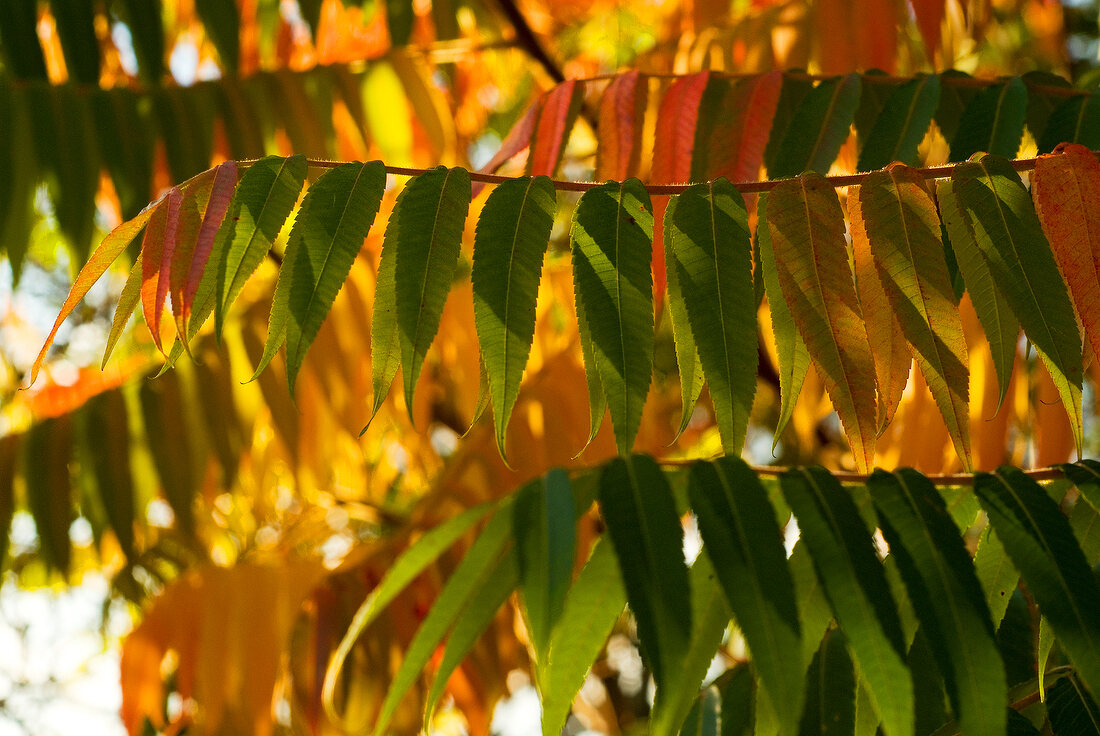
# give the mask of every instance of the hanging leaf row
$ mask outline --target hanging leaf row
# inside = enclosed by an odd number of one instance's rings
[[[765,293],[771,306],[785,421],[810,363],[817,368],[862,472],[874,467],[874,440],[891,419],[914,357],[941,412],[961,461],[969,469],[968,364],[951,263],[957,268],[987,336],[1004,396],[1020,327],[1052,375],[1081,451],[1083,349],[1100,340],[1093,314],[1100,246],[1088,224],[1090,198],[1100,185],[1100,164],[1088,149],[1071,143],[1037,160],[1030,193],[1009,161],[989,153],[953,167],[933,193],[921,174],[900,164],[865,176],[847,197],[855,271],[850,264],[843,207],[831,182],[813,172],[779,182],[760,198],[755,243],[761,267],[755,274],[746,205],[738,189],[723,179],[687,187],[666,203],[663,243],[671,273],[667,291],[688,415],[705,379],[725,451],[737,455],[743,444],[755,388],[758,332],[753,288]],[[109,235],[81,271],[30,376],[33,382],[57,329],[92,285],[142,231],[140,254],[121,295],[106,354],[139,302],[154,341],[173,365],[212,313],[219,335],[229,306],[271,247],[306,183],[306,159],[267,157],[243,169],[231,160],[171,190],[159,201]],[[655,241],[653,203],[641,181],[630,179],[587,189],[574,209],[571,236],[575,295],[594,434],[608,407],[620,455],[633,447],[652,374],[655,290],[651,259]],[[426,353],[436,336],[457,264],[471,193],[470,176],[464,169],[440,167],[412,178],[399,195],[385,230],[372,321],[373,416],[400,368],[409,412]],[[480,212],[473,252],[475,319],[502,456],[505,432],[531,348],[539,280],[557,205],[551,179],[513,178],[496,187]],[[384,165],[347,163],[328,170],[309,186],[293,219],[272,303],[267,342],[254,375],[259,375],[284,343],[291,393],[299,369],[372,224],[384,193]]]
[[[1048,717],[1058,736],[1081,733],[1070,714],[1094,712],[1100,664],[1100,588],[1081,540],[1057,505],[1068,484],[1045,487],[1012,466],[973,476],[973,488],[961,490],[973,503],[949,505],[933,481],[913,470],[876,471],[862,485],[845,485],[823,468],[793,468],[765,481],[737,458],[695,462],[688,468],[664,470],[648,455],[617,458],[595,471],[595,483],[573,483],[558,469],[500,501],[468,511],[425,535],[404,553],[361,607],[326,675],[325,706],[337,717],[343,708],[335,696],[344,663],[356,640],[394,597],[472,525],[491,513],[491,518],[427,614],[391,686],[372,732],[383,733],[426,659],[440,646],[446,666],[434,675],[433,695],[513,590],[518,590],[532,637],[534,679],[543,704],[542,734],[560,733],[572,701],[625,605],[634,614],[642,654],[657,683],[649,727],[654,734],[676,734],[699,717],[732,720],[745,713],[748,732],[801,733],[854,732],[854,701],[862,699],[860,722],[891,736],[912,735],[928,688],[950,704],[939,733],[1000,736],[1036,698],[1019,698],[1049,688],[1045,712],[1027,711],[1031,720]],[[973,559],[963,536],[984,523],[980,510],[989,518],[985,536],[996,534],[996,567],[1011,570],[1026,585],[1066,664],[1041,679],[1021,680],[1010,666],[1025,653],[1006,650],[996,636],[1007,609],[986,604],[990,596],[1004,595],[989,572],[989,546],[983,541]],[[731,618],[748,646],[757,688],[738,688],[736,667],[716,682],[722,705],[716,706],[702,683]],[[574,524],[595,500],[607,529],[574,579]],[[1100,464],[1086,461],[1061,468],[1082,493],[1076,504],[1095,520]],[[684,562],[682,516],[689,510],[698,522],[703,552],[692,562]],[[785,551],[782,531],[793,513],[801,536],[792,553]],[[889,546],[889,556],[881,557],[873,536],[878,528]],[[436,700],[430,696],[423,711],[427,729]]]

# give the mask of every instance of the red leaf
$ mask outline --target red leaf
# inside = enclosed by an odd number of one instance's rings
[[[640,155],[640,140],[645,109],[647,86],[647,79],[637,69],[616,76],[606,89],[601,99],[598,123],[599,144],[597,151],[596,179],[600,181],[610,180],[621,181],[636,174]]]
[[[945,0],[910,0],[921,36],[928,51],[929,59],[934,65],[935,57],[940,46],[943,20],[945,16]]]
[[[710,78],[710,71],[705,71],[680,78],[673,82],[665,94],[658,111],[652,169],[650,179],[653,184],[689,183],[695,134],[702,97]],[[655,232],[654,244],[656,248],[657,240]]]
[[[1039,218],[1063,277],[1066,281],[1085,335],[1095,357],[1100,357],[1100,163],[1088,148],[1079,144],[1063,143],[1056,147],[1053,154],[1038,157],[1032,177],[1031,191]]]
[[[719,117],[711,134],[709,147],[712,158],[710,177],[715,178],[724,176],[732,182],[755,181],[759,178],[760,169],[780,94],[783,79],[781,71],[774,71],[767,74],[740,80],[725,97]]]
[[[229,160],[217,167],[206,210],[198,235],[183,293],[182,306],[182,326],[181,339],[185,339],[187,326],[195,297],[212,250],[216,235],[226,214],[238,180],[238,167],[235,161]]]
[[[817,0],[814,4],[814,35],[818,43],[819,63],[824,74],[845,74],[853,70],[877,68],[892,74],[896,69],[898,21],[895,0]]]
[[[121,224],[107,235],[93,254],[81,269],[58,315],[52,328],[32,366],[27,387],[34,384],[47,353],[52,344],[61,325],[81,301],[90,289],[107,270],[147,223],[154,212],[156,205],[151,205],[131,220]]]
[[[493,173],[502,165],[529,145],[537,124],[541,110],[545,102],[545,94],[532,103],[517,124],[510,130],[497,153],[483,166],[475,172],[481,174]],[[485,186],[485,182],[473,182],[472,189],[472,196],[476,197]]]
[[[166,242],[162,258],[168,267],[172,312],[175,319],[177,333],[184,342],[186,334],[184,327],[182,307],[184,290],[189,273],[202,220],[202,212],[206,207],[209,200],[216,169],[211,169],[200,174],[181,188],[183,199],[180,207],[179,222],[173,242]]]
[[[183,195],[177,187],[173,187],[154,213],[148,224],[142,244],[142,272],[141,297],[145,319],[156,346],[163,352],[160,335],[160,325],[165,297],[169,288],[171,256],[175,244]]]
[[[574,80],[568,80],[556,86],[548,93],[540,114],[534,136],[531,140],[531,148],[527,165],[527,173],[531,176],[543,175],[552,177],[556,172],[571,130],[578,114],[583,97],[583,87]]]

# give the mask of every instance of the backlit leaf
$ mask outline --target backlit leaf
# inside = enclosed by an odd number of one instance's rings
[[[188,276],[194,262],[195,251],[203,220],[203,213],[208,206],[217,169],[210,169],[197,176],[181,189],[183,197],[180,207],[178,224],[173,240],[164,242],[161,265],[167,264],[168,271],[167,275],[168,291],[178,339],[186,340],[187,331],[185,326],[183,309]]]
[[[81,84],[98,85],[100,74],[100,51],[95,28],[95,3],[91,0],[69,0],[65,2],[51,2],[50,7],[65,58],[67,71],[72,79]]]
[[[962,733],[998,735],[1004,732],[1004,705],[1007,696],[1004,671],[985,599],[965,545],[937,490],[927,478],[910,469],[903,469],[891,474],[876,470],[868,482],[884,535],[897,562],[908,592],[945,682]]]
[[[658,184],[687,183],[691,178],[696,129],[701,101],[711,78],[709,70],[675,79],[665,93],[658,111],[651,177],[651,181]]]
[[[385,185],[385,167],[379,160],[365,164],[349,163],[328,171],[312,184],[300,209],[291,233],[291,239],[297,241],[295,260],[285,264],[279,278],[290,277],[289,312],[286,333],[288,385],[293,396],[296,376],[306,353],[344,282],[377,213]]]
[[[1049,370],[1069,417],[1079,456],[1082,448],[1082,346],[1070,299],[1025,187],[1007,160],[991,155],[956,167],[951,177],[961,210],[970,221],[977,245],[989,267],[990,273]]]
[[[143,0],[122,0],[121,5],[123,20],[131,31],[135,53],[138,63],[138,73],[143,81],[150,84],[160,83],[164,70],[164,33],[161,4],[147,2]],[[120,4],[115,4],[111,9],[118,8]]]
[[[130,467],[130,438],[126,403],[121,392],[116,390],[102,393],[90,400],[84,409],[83,442],[89,449],[88,455],[92,464],[92,473],[108,519],[122,550],[129,560],[134,554],[135,499]]]
[[[995,531],[987,526],[980,536],[974,558],[975,570],[984,591],[987,605],[994,628],[999,628],[1020,578]]]
[[[1100,712],[1094,699],[1085,688],[1078,682],[1076,677],[1071,674],[1056,681],[1047,694],[1046,701],[1052,732],[1058,736],[1100,736]]]
[[[678,196],[675,210],[667,213],[673,259],[699,356],[707,381],[725,453],[738,455],[743,445],[756,386],[757,336],[752,286],[751,247],[746,208],[740,193],[724,178],[715,182],[693,186]]]
[[[1100,124],[1100,95],[1094,92],[1092,94],[1074,96],[1063,101],[1051,114],[1039,140],[1038,152],[1045,153],[1052,151],[1059,143],[1068,142],[1080,144],[1090,149],[1100,148],[1100,134],[1097,129]]]
[[[648,194],[639,180],[632,179],[620,184],[612,182],[585,192],[575,210],[571,233],[574,277],[579,320],[584,319],[590,332],[594,364],[609,405],[619,453],[624,456],[629,453],[640,425],[642,409],[650,384],[654,335],[652,276],[649,268],[653,223]]]
[[[805,686],[805,707],[798,732],[802,736],[824,736],[854,733],[856,722],[856,683],[855,674],[844,634],[837,628],[827,632],[806,673]],[[785,710],[790,705],[783,702],[782,706]]]
[[[394,276],[396,257],[394,239],[382,248],[376,277],[375,296],[372,313],[371,338],[372,405],[370,416],[372,420],[383,403],[401,364],[401,356],[395,297],[396,291]],[[387,236],[403,202],[400,194],[386,230]]]
[[[599,654],[626,604],[626,596],[612,542],[602,538],[596,544],[588,561],[568,593],[561,616],[551,636],[548,661],[537,677],[542,698],[542,736],[559,736],[566,721],[573,701],[594,661]]]
[[[597,363],[591,328],[586,315],[579,293],[575,293],[575,308],[577,319],[579,340],[581,347],[589,404],[589,433],[585,447],[592,442],[602,426],[607,409],[607,397],[603,387],[602,380]]]
[[[1031,180],[1031,192],[1037,214],[1062,276],[1067,284],[1086,337],[1094,356],[1100,356],[1100,164],[1090,150],[1077,144],[1068,144],[1054,154],[1038,157]]]
[[[200,466],[191,450],[192,441],[185,419],[185,398],[181,390],[179,374],[170,372],[154,381],[144,381],[141,386],[140,399],[146,437],[164,495],[174,515],[176,528],[186,535],[191,536],[195,530],[194,504]],[[168,433],[162,430],[173,426],[176,431]]]
[[[707,144],[707,180],[725,176],[732,182],[755,181],[758,177],[783,84],[783,74],[777,70],[768,73],[739,80],[732,85],[722,101],[722,107],[713,124]]]
[[[602,95],[599,109],[598,132],[600,143],[597,149],[596,179],[600,181],[612,180],[621,181],[636,174],[641,151],[640,140],[646,101],[648,79],[635,69],[615,76]]]
[[[1011,559],[1027,584],[1028,589],[1057,636],[1061,650],[1066,653],[1076,666],[1078,675],[1095,692],[1100,684],[1100,588],[1074,537],[1068,521],[1056,504],[1036,482],[1017,469],[1002,466],[995,474],[976,474],[974,490]]]
[[[553,176],[558,168],[570,133],[583,101],[583,85],[571,79],[560,84],[548,93],[541,108],[537,124],[533,131],[527,165],[527,175],[532,176]]]
[[[849,191],[853,244],[859,244],[861,231],[869,241],[876,272],[894,314],[942,414],[958,455],[966,468],[971,466],[969,434],[969,375],[967,350],[960,313],[954,298],[940,234],[941,230],[935,204],[925,188],[920,173],[904,167],[891,167],[888,171],[870,173],[858,188]]]
[[[691,707],[682,728],[677,732],[683,736],[717,736],[721,733],[722,711],[723,702],[717,688],[709,687],[699,693]]]
[[[186,338],[190,334],[187,327],[199,287],[208,264],[215,240],[226,216],[238,179],[238,169],[235,161],[227,161],[216,168],[201,226],[197,235],[183,293],[182,305],[176,308],[181,310],[183,327],[181,337]]]
[[[401,194],[403,205],[391,215],[385,239],[394,238],[395,254],[394,274],[395,299],[406,407],[411,417],[414,391],[427,351],[438,330],[444,304],[449,292],[460,249],[462,235],[471,197],[470,177],[466,169],[438,167],[411,180]]]
[[[802,102],[814,88],[814,83],[796,70],[792,73],[784,74],[781,87],[764,153],[764,166],[772,179],[771,173],[775,167],[777,158],[780,154],[787,134],[791,127],[792,121]]]
[[[954,183],[948,179],[939,179],[937,183],[937,198],[941,217],[950,241],[951,247],[971,301],[987,339],[998,383],[998,408],[1003,404],[1013,369],[1020,326],[1001,290],[995,282],[988,265],[977,244],[973,224],[960,205]]]
[[[501,455],[505,457],[505,437],[512,410],[519,392],[521,378],[530,353],[535,327],[535,310],[544,256],[548,244],[556,209],[555,190],[550,179],[543,176],[531,179],[514,179],[496,187],[485,202],[478,221],[474,244],[472,275],[475,324],[491,391],[497,446]]]
[[[796,402],[810,365],[810,355],[797,327],[782,291],[767,215],[767,195],[761,195],[758,200],[757,211],[757,251],[760,255],[761,269],[776,346],[780,384],[780,410],[772,445],[773,451],[793,413]]]
[[[1015,157],[1019,148],[1025,122],[1028,93],[1023,81],[1016,76],[1006,82],[989,86],[980,92],[970,101],[962,115],[957,133],[951,138],[950,161],[964,161],[977,152],[991,153],[1009,158]]]
[[[681,417],[677,437],[686,429],[692,417],[704,383],[704,375],[688,313],[681,280],[678,269],[674,267],[667,270],[666,288],[668,297],[668,311],[671,322],[681,391]],[[675,257],[672,251],[673,236],[672,231],[678,197],[669,198],[664,217],[664,235],[665,263],[675,263]]]
[[[1073,482],[1087,502],[1091,504],[1096,510],[1100,512],[1100,462],[1090,459],[1084,459],[1075,464],[1066,464],[1061,467],[1066,476]]]
[[[803,669],[799,621],[793,582],[787,564],[782,535],[766,492],[751,469],[739,459],[728,456],[712,463],[699,462],[692,467],[689,483],[689,496],[704,542],[704,550],[714,564],[714,569],[753,656],[754,666],[772,702],[783,704],[779,714],[787,732],[794,733],[803,691]]]
[[[857,167],[860,172],[883,168],[895,160],[911,165],[917,164],[917,147],[931,124],[940,96],[940,82],[937,74],[919,76],[897,87],[888,98],[868,135],[859,156]]]
[[[775,160],[768,168],[768,177],[774,179],[799,176],[803,171],[815,171],[822,174],[827,173],[849,133],[860,98],[861,76],[854,73],[844,77],[822,81],[805,97],[791,121]]]
[[[195,9],[202,21],[207,35],[217,50],[222,67],[230,73],[236,73],[239,62],[239,32],[240,20],[236,3],[227,3],[220,0],[196,0]]]
[[[216,333],[220,337],[228,309],[268,252],[297,200],[305,180],[307,165],[303,156],[285,158],[270,156],[255,162],[245,170],[235,191],[226,216],[225,226],[217,234],[217,251],[225,251],[224,264],[217,264],[224,273],[218,276],[215,301]]]
[[[21,445],[21,436],[10,434],[0,438],[0,570],[4,569],[10,539],[9,532],[14,512],[14,483],[17,459]]]
[[[603,468],[599,482],[600,507],[619,561],[630,607],[636,616],[642,650],[654,673],[658,691],[681,675],[680,668],[689,645],[692,631],[691,597],[687,569],[682,555],[683,533],[668,482],[653,459],[641,454],[628,458],[617,458]]]
[[[783,295],[849,439],[857,468],[866,473],[873,466],[874,444],[877,433],[876,416],[875,367],[848,260],[844,219],[835,190],[821,175],[811,173],[778,185],[768,195],[767,220]]]
[[[184,196],[178,187],[173,187],[157,207],[146,228],[142,244],[142,271],[141,298],[144,318],[156,347],[163,352],[160,333],[160,325],[165,299],[169,290],[170,256],[176,240],[180,219],[180,209]]]
[[[71,418],[67,416],[46,419],[36,424],[27,432],[23,445],[24,458],[23,465],[26,488],[26,502],[33,518],[42,556],[49,567],[65,575],[69,574],[71,559],[69,529],[74,517],[69,463],[72,451],[72,437]]]
[[[913,687],[904,657],[905,647],[896,606],[872,540],[851,497],[831,474],[821,468],[791,469],[780,478],[783,494],[798,520],[801,538],[811,554],[816,571],[848,642],[854,658],[888,736],[911,736],[913,729]]]
[[[119,296],[112,319],[112,326],[105,345],[101,367],[105,367],[108,360],[129,319],[135,310],[141,296],[142,274],[142,256],[140,252],[135,260],[128,277]]]

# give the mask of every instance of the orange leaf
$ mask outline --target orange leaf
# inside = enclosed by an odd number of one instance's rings
[[[129,245],[149,220],[157,206],[149,206],[133,219],[119,225],[108,235],[81,269],[71,289],[51,330],[31,368],[28,386],[33,385],[37,377],[47,352],[51,346],[61,325],[73,311],[94,284]]]
[[[583,100],[583,86],[571,79],[559,84],[549,92],[540,113],[534,135],[531,141],[531,149],[527,164],[527,174],[531,176],[543,175],[552,177],[556,171]]]
[[[817,40],[821,70],[824,74],[845,74],[854,70],[876,68],[892,74],[895,70],[898,44],[898,20],[895,0],[817,0],[813,3],[815,30],[814,36]]]
[[[184,344],[186,335],[182,310],[184,290],[189,273],[202,220],[202,210],[206,208],[209,198],[216,169],[211,169],[200,174],[180,189],[183,199],[180,207],[179,222],[174,240],[174,247],[169,250],[171,243],[166,242],[162,260],[168,263],[169,283],[172,311],[175,318],[177,333]]]
[[[160,324],[164,303],[169,287],[169,277],[171,253],[174,248],[180,217],[182,194],[179,188],[173,186],[150,219],[142,243],[142,280],[140,292],[145,319],[156,346],[163,352],[160,335]]]
[[[1031,191],[1042,227],[1063,277],[1066,281],[1082,327],[1094,356],[1100,356],[1100,164],[1089,149],[1079,144],[1064,143],[1055,148],[1054,153],[1038,157],[1032,179]]]
[[[238,180],[238,167],[235,161],[230,160],[223,163],[215,169],[216,172],[209,196],[209,200],[197,238],[182,298],[182,325],[181,340],[185,336],[191,310],[218,231],[226,214]]]
[[[658,112],[651,178],[653,184],[688,183],[691,177],[691,165],[700,104],[711,75],[708,70],[680,78],[670,85],[663,98]]]
[[[860,200],[861,187],[851,187],[848,194],[848,210],[850,219],[857,292],[866,325],[874,360],[879,389],[878,398],[878,419],[880,433],[894,417],[906,385],[912,361],[912,356],[900,324],[888,300],[886,292],[877,272]]]
[[[615,77],[604,92],[600,102],[598,125],[599,145],[597,151],[596,180],[601,181],[610,180],[621,181],[636,174],[640,155],[640,140],[645,109],[647,79],[635,69]]]
[[[709,147],[712,160],[708,178],[725,177],[733,182],[754,181],[758,179],[763,157],[779,98],[783,80],[781,71],[774,71],[766,74],[740,80],[725,97],[722,109],[710,138]]]

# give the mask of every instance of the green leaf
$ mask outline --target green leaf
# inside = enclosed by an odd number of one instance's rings
[[[965,544],[949,514],[942,498],[928,479],[911,469],[902,469],[892,474],[879,470],[872,475],[868,483],[883,533],[897,562],[908,593],[946,684],[962,733],[1000,735],[1005,731],[1004,715],[1007,687],[988,608]]]
[[[389,245],[384,244],[380,254],[375,287],[375,296],[372,313],[371,336],[372,406],[369,422],[360,433],[365,431],[385,400],[395,376],[401,364],[401,357],[395,298],[396,287],[394,276],[396,259],[394,254],[395,246],[391,240]],[[397,215],[401,202],[400,194],[390,219],[391,224]],[[388,234],[392,225],[387,225]]]
[[[857,469],[867,473],[873,465],[874,445],[877,434],[876,375],[874,361],[849,262],[844,217],[834,188],[823,176],[812,173],[779,184],[768,195],[767,220],[783,295],[850,441]]]
[[[650,268],[653,219],[648,192],[639,180],[631,179],[621,184],[611,182],[585,192],[576,208],[571,232],[574,276],[579,322],[582,318],[591,334],[592,357],[609,405],[619,453],[624,456],[629,453],[640,425],[642,410],[650,385],[654,336],[652,274]]]
[[[709,687],[698,694],[692,705],[681,730],[676,732],[684,736],[719,736],[722,718],[722,699],[716,688]]]
[[[143,381],[140,390],[140,399],[146,437],[165,498],[174,513],[176,528],[186,536],[193,536],[195,529],[194,499],[197,488],[197,470],[206,465],[196,462],[186,425],[180,427],[186,413],[179,375],[173,371],[154,381]],[[165,431],[171,427],[179,428],[173,432]]]
[[[236,3],[222,0],[195,0],[195,8],[204,26],[207,36],[217,50],[222,68],[230,74],[236,74],[239,63],[239,31],[240,21]]]
[[[381,581],[371,592],[357,610],[350,625],[341,640],[326,671],[322,698],[327,709],[332,709],[337,682],[347,657],[361,634],[412,581],[450,547],[478,521],[498,505],[494,502],[489,502],[469,509],[446,520],[426,533],[398,557]],[[497,523],[497,531],[506,530],[503,520]],[[340,716],[333,712],[334,718]]]
[[[954,139],[958,131],[962,117],[969,104],[981,91],[981,87],[972,83],[968,83],[973,77],[967,73],[953,69],[949,69],[940,74],[942,85],[941,98],[935,114],[935,121],[949,143]],[[961,83],[951,83],[956,79]]]
[[[799,731],[800,736],[840,736],[853,733],[855,728],[855,705],[856,683],[852,660],[849,655],[844,634],[839,629],[831,629],[825,636],[806,673],[805,686],[805,708],[802,715]]]
[[[15,508],[14,489],[14,483],[17,461],[21,447],[21,435],[9,434],[0,439],[0,571],[3,571],[10,540],[9,532]]]
[[[964,161],[977,152],[986,152],[1010,158],[1015,157],[1019,148],[1026,118],[1028,94],[1026,86],[1017,76],[1005,82],[989,86],[980,92],[967,104],[960,120],[957,133],[951,138],[949,161]]]
[[[432,685],[425,703],[424,716],[424,731],[429,732],[432,718],[439,700],[443,693],[449,678],[491,623],[497,612],[516,588],[519,578],[516,554],[507,554],[497,562],[494,568],[472,593],[455,622],[434,677]]]
[[[575,306],[584,367],[589,404],[589,435],[585,447],[593,441],[602,426],[607,409],[607,399],[597,365],[592,333],[579,293],[575,291]]]
[[[498,450],[504,458],[506,431],[532,345],[535,325],[535,310],[543,262],[556,212],[555,190],[549,177],[512,179],[494,188],[483,206],[475,235],[472,272],[475,323],[482,356],[489,379]]]
[[[677,677],[690,641],[692,626],[691,598],[687,571],[682,552],[682,529],[667,479],[651,457],[637,455],[627,459],[618,458],[605,466],[600,476],[599,487],[600,506],[619,560],[630,606],[636,617],[642,649],[652,669],[659,690]]]
[[[977,244],[973,224],[960,205],[955,184],[950,179],[939,179],[937,183],[937,197],[942,220],[950,240],[950,245],[977,316],[986,336],[998,382],[998,408],[1002,405],[1007,392],[1014,364],[1020,327],[1005,296],[995,282],[988,265]]]
[[[1053,88],[1072,89],[1072,84],[1062,76],[1050,72],[1033,70],[1025,73],[1020,77],[1028,89],[1028,100],[1026,118],[1026,125],[1032,137],[1037,143],[1044,140],[1046,127],[1049,125],[1051,113],[1067,99],[1065,94],[1058,94]],[[1044,149],[1040,146],[1039,153],[1048,153],[1054,146]]]
[[[718,578],[753,656],[754,666],[772,703],[783,704],[779,712],[786,733],[795,732],[803,689],[803,663],[801,653],[801,636],[794,584],[787,563],[782,534],[766,492],[753,471],[741,459],[728,456],[712,463],[697,462],[690,471],[688,492],[704,542],[704,550],[713,562]]]
[[[38,0],[10,0],[5,3],[4,12],[0,14],[0,36],[3,42],[0,46],[6,67],[11,70],[13,76],[20,79],[35,79],[48,80],[48,74],[42,48],[37,34],[38,12]]]
[[[958,455],[967,469],[971,466],[969,430],[969,376],[967,348],[959,309],[955,302],[940,235],[940,225],[935,203],[923,185],[920,173],[904,167],[891,167],[888,171],[874,172],[865,177],[860,187],[849,193],[853,239],[858,236],[857,220],[864,224],[879,280],[943,417]]]
[[[1043,154],[1052,151],[1059,143],[1066,142],[1078,143],[1093,149],[1100,148],[1100,96],[1095,92],[1086,96],[1075,96],[1065,100],[1052,112],[1040,140],[1038,151]]]
[[[408,44],[415,17],[412,0],[385,0],[387,26],[390,34],[391,44],[395,46],[404,46]]]
[[[783,295],[777,269],[776,259],[767,218],[767,194],[761,194],[758,199],[757,214],[757,250],[760,255],[761,271],[768,302],[773,334],[776,346],[780,384],[780,410],[772,445],[774,449],[791,417],[799,394],[810,365],[810,355],[794,321],[786,300]]]
[[[860,98],[861,78],[859,74],[853,73],[846,76],[823,81],[805,96],[790,123],[774,161],[768,165],[768,176],[772,179],[794,177],[805,171],[827,172],[848,136]]]
[[[1039,608],[1057,635],[1060,647],[1076,665],[1079,676],[1095,692],[1100,686],[1100,592],[1100,588],[1074,537],[1068,521],[1060,512],[1057,505],[1038,484],[1021,471],[1005,466],[993,474],[980,473],[975,476],[975,491],[1014,564],[1020,572]]]
[[[1072,675],[1058,679],[1051,688],[1046,699],[1048,713],[1053,733],[1059,736],[1100,736],[1100,710],[1086,688]]]
[[[247,281],[263,261],[299,197],[307,174],[307,164],[304,157],[298,155],[287,158],[269,156],[252,163],[242,175],[233,196],[222,228],[218,231],[214,253],[220,254],[218,263],[212,264],[217,278],[214,303],[216,333],[220,341],[226,315]],[[194,313],[201,326],[200,311],[196,305]]]
[[[984,591],[987,605],[991,615],[991,621],[995,629],[1000,627],[1019,580],[1019,574],[1014,567],[994,529],[988,525],[980,536],[974,559],[975,570]]]
[[[860,152],[857,167],[860,172],[883,168],[895,160],[911,165],[916,165],[918,161],[917,147],[929,128],[940,99],[940,80],[936,74],[928,75],[919,75],[896,88],[887,99],[871,130]]]
[[[401,205],[391,216],[385,239],[394,238],[394,269],[395,299],[406,407],[411,419],[414,392],[428,348],[436,335],[459,255],[462,235],[471,197],[470,177],[466,169],[438,167],[411,180],[400,195]]]
[[[139,300],[142,281],[143,261],[141,254],[136,258],[118,299],[112,319],[112,326],[105,345],[101,368],[105,367],[108,360],[130,317],[133,313]],[[40,353],[35,366],[32,370],[31,379],[32,384],[37,373],[37,368],[41,363],[52,340],[52,333]],[[84,267],[87,269],[98,261],[95,254]],[[55,335],[62,318],[60,314],[52,331]],[[68,303],[73,295],[72,291],[65,307],[71,311]],[[80,284],[79,276],[73,290]],[[72,308],[75,308],[77,302],[73,301]],[[107,264],[102,269],[106,270]],[[152,209],[146,211],[152,213]],[[64,308],[61,314],[65,314]]]
[[[752,284],[751,245],[744,202],[739,192],[723,178],[711,183],[693,186],[678,196],[671,213],[666,211],[673,258],[667,268],[674,271],[685,301],[692,332],[707,381],[724,450],[728,454],[739,454],[743,446],[756,387],[757,335]]]
[[[666,264],[675,264],[675,257],[672,250],[673,236],[672,230],[678,198],[674,196],[668,200],[664,216],[664,230],[663,243],[665,251],[667,301],[672,330],[681,390],[681,418],[677,438],[687,428],[702,390],[704,375],[689,317],[678,269],[674,267],[668,268]]]
[[[69,529],[74,517],[73,503],[71,495],[73,485],[69,469],[69,462],[72,452],[72,432],[70,416],[64,415],[56,418],[49,418],[33,425],[26,435],[23,445],[23,469],[25,484],[26,502],[34,521],[41,554],[48,567],[68,576],[71,560]]]
[[[749,664],[742,661],[736,665],[720,679],[722,696],[721,711],[721,736],[752,736],[754,723],[753,703],[754,678]]]
[[[37,164],[25,92],[7,82],[0,82],[0,253],[5,253],[12,272],[13,287],[18,285],[30,239],[35,216],[34,204],[37,173]]]
[[[1082,344],[1070,298],[1034,209],[1028,192],[1008,160],[991,155],[955,167],[951,177],[960,208],[970,221],[977,245],[985,259],[993,278],[1048,369],[1069,416],[1079,457],[1082,451]]]
[[[528,628],[538,661],[546,662],[552,630],[562,613],[572,576],[575,541],[575,514],[573,494],[568,477],[562,469],[553,469],[546,476],[528,484],[517,492],[514,508],[514,531],[518,556],[520,584]]]
[[[677,677],[666,683],[664,687],[657,690],[650,718],[650,734],[675,736],[680,733],[695,733],[689,724],[702,725],[698,718],[693,722],[691,713],[698,713],[697,705],[709,690],[700,695],[700,687],[720,645],[730,619],[730,611],[721,587],[718,583],[715,569],[706,555],[699,555],[689,571],[693,626],[690,641]]]
[[[379,160],[365,164],[349,163],[328,171],[312,184],[301,207],[290,236],[297,244],[294,260],[283,265],[290,266],[288,303],[289,316],[286,331],[288,385],[293,396],[296,376],[309,347],[316,335],[361,248],[380,205],[386,178],[385,166]]]
[[[62,2],[51,2],[50,6],[65,59],[65,65],[70,79],[80,84],[98,86],[100,74],[100,51],[95,28],[96,3],[92,0],[66,0]]]
[[[800,70],[790,70],[790,73],[783,75],[779,97],[769,131],[764,153],[764,164],[770,178],[774,178],[771,173],[774,169],[776,160],[782,150],[785,139],[795,115],[806,96],[814,89],[814,83]]]
[[[92,466],[90,474],[93,478],[105,512],[121,548],[127,559],[134,559],[134,541],[135,504],[133,484],[130,467],[130,438],[126,403],[120,390],[105,391],[92,398],[85,406],[83,412],[83,444],[90,450],[87,454]]]
[[[559,736],[569,714],[572,701],[579,690],[593,662],[599,654],[626,604],[626,596],[612,543],[601,538],[596,544],[588,561],[568,593],[562,613],[551,635],[548,660],[536,673],[542,700],[542,736]]]
[[[121,0],[122,19],[130,29],[135,53],[138,63],[138,72],[142,81],[151,85],[159,84],[164,74],[164,34],[161,3],[144,0]]]
[[[791,469],[780,478],[783,493],[798,521],[801,537],[812,557],[816,571],[848,642],[855,660],[888,736],[911,736],[913,731],[913,686],[904,659],[905,646],[896,606],[872,540],[852,499],[833,476],[821,468]]]
[[[155,143],[149,106],[134,91],[124,88],[116,88],[109,90],[94,89],[89,99],[94,122],[99,155],[110,173],[119,201],[123,218],[131,219],[141,211],[150,199],[152,186]],[[126,140],[126,145],[118,145],[118,140]]]
[[[788,559],[788,564],[796,592],[802,643],[801,667],[804,672],[818,648],[821,640],[833,619],[833,613],[825,593],[824,587],[815,572],[814,565],[806,545],[799,540],[795,544]]]
[[[1092,505],[1095,510],[1100,511],[1100,462],[1090,459],[1084,459],[1074,464],[1066,464],[1059,466],[1066,476],[1078,489],[1087,502]]]
[[[512,522],[510,510],[503,507],[489,522],[451,575],[406,649],[400,668],[391,682],[372,732],[376,736],[386,733],[392,719],[403,697],[420,676],[439,644],[479,592],[496,575],[504,557],[512,554],[511,538]]]

